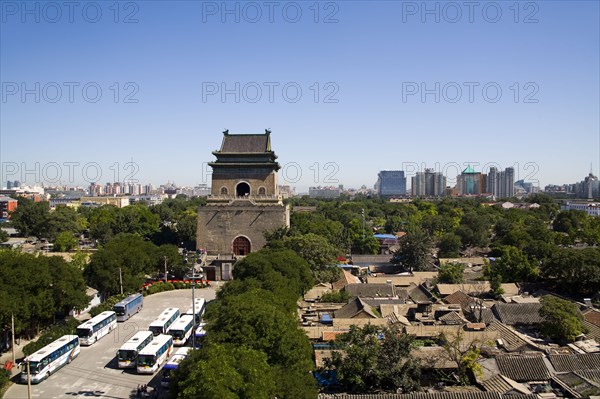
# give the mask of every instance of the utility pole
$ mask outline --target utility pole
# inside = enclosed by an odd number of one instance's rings
[[[168,280],[167,265],[167,256],[164,256],[164,276],[165,282],[166,284]]]
[[[120,287],[120,292],[122,296],[123,293],[123,289],[122,274],[122,270],[123,269],[119,268]]]

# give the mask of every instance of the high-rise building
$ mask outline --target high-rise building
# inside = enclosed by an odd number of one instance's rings
[[[406,196],[406,179],[404,171],[399,171],[380,171],[378,175],[378,180],[376,186],[378,191],[378,195],[383,197],[398,196]]]
[[[499,171],[494,167],[490,167],[489,171],[486,178],[486,191],[497,198],[507,198],[515,196],[514,182],[514,168],[510,167],[507,168],[503,171]]]
[[[457,191],[458,195],[478,195],[482,194],[484,181],[481,173],[476,171],[469,165],[457,178]]]
[[[417,172],[416,175],[411,178],[411,192],[413,196],[440,196],[445,195],[446,183],[446,179],[441,172],[436,172],[432,169],[426,169],[425,172]]]

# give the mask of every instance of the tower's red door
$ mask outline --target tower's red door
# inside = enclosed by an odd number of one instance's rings
[[[239,236],[234,239],[233,244],[233,253],[236,255],[244,256],[249,254],[251,250],[251,244],[249,240],[245,237],[241,236]]]

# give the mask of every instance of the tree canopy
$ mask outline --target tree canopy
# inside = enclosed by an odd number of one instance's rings
[[[400,390],[404,392],[411,392],[419,389],[420,367],[420,362],[411,355],[410,351],[413,338],[395,329],[383,328],[371,325],[367,325],[362,328],[351,326],[349,332],[338,336],[336,343],[337,350],[332,353],[332,357],[326,360],[326,369],[335,370],[337,374],[337,380],[341,385],[341,389],[346,392],[357,393],[368,393],[381,390],[394,393]]]
[[[544,318],[541,329],[543,333],[552,339],[562,343],[575,341],[576,337],[586,331],[583,322],[583,318],[576,304],[567,300],[562,299],[553,295],[547,295],[541,298],[542,307],[539,314]]]

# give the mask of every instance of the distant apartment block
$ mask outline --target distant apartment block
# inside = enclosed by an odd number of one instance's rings
[[[589,199],[600,198],[600,182],[597,177],[590,172],[582,181],[573,184],[553,185],[547,185],[544,189],[545,192],[551,195],[558,196],[562,196],[585,199]]]
[[[158,205],[162,203],[163,201],[167,196],[166,195],[152,194],[150,195],[140,195],[130,196],[129,199],[129,204],[132,205],[138,203],[144,203],[149,206]]]
[[[441,196],[445,195],[446,187],[446,177],[442,173],[433,171],[433,169],[427,169],[423,172],[417,172],[416,175],[411,178],[411,195],[423,197],[427,196]]]
[[[578,202],[567,202],[566,205],[561,205],[561,210],[577,210],[586,212],[588,215],[593,216],[600,217],[600,203]]]
[[[404,171],[397,171],[399,170],[391,171],[384,171],[379,171],[378,179],[376,184],[378,195],[383,197],[400,196],[406,196],[406,179]]]
[[[511,167],[507,168],[503,171],[499,171],[494,167],[490,167],[489,171],[486,177],[486,187],[485,191],[497,198],[507,198],[515,196],[514,181],[514,168]]]
[[[309,187],[309,198],[336,198],[340,197],[341,193],[341,189],[338,187],[323,187],[320,186],[316,187]]]
[[[129,205],[130,203],[129,197],[102,196],[97,196],[93,197],[81,197],[80,202],[80,206],[89,206],[93,207],[95,206],[112,205],[117,207],[122,208]]]
[[[14,199],[9,197],[4,196],[0,196],[0,219],[9,219],[10,217],[10,213],[14,211],[17,207],[17,200]]]

